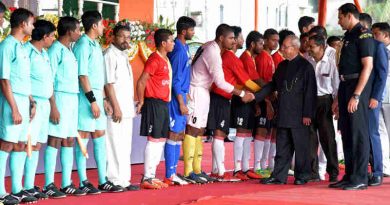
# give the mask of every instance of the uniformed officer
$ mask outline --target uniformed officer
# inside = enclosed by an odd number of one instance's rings
[[[338,103],[340,129],[342,136],[346,170],[343,179],[333,184],[329,185],[330,188],[342,188],[345,190],[355,190],[366,189],[368,181],[367,170],[370,149],[368,129],[368,105],[372,83],[368,80],[373,67],[374,41],[369,30],[365,29],[359,22],[359,12],[354,4],[348,3],[343,5],[339,9],[338,22],[343,29],[347,31],[345,35],[339,63],[340,84],[338,92],[338,100],[333,105],[333,110],[336,112]]]

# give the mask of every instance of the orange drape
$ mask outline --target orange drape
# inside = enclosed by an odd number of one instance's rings
[[[255,26],[254,30],[258,31],[258,0],[255,0],[255,7],[254,5],[255,9],[254,22]]]
[[[354,2],[357,8],[360,13],[363,13],[363,11],[359,2],[359,0],[354,0]]]
[[[327,6],[327,0],[319,0],[318,19],[318,25],[325,27],[326,23]]]

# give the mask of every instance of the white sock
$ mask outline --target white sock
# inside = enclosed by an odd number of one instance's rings
[[[244,140],[245,138],[236,136],[234,143],[234,166],[235,171],[240,171],[241,169],[241,162],[243,154],[243,148]]]
[[[264,145],[264,141],[258,140],[255,139],[254,142],[254,171],[258,170],[259,168],[260,170],[260,162],[263,151]]]
[[[225,172],[224,161],[225,149],[224,144],[224,140],[215,138],[213,140],[213,155],[215,156],[215,160],[218,168],[218,173],[221,177]]]
[[[251,145],[252,137],[246,137],[244,140],[243,154],[242,161],[242,170],[245,172],[249,170],[249,164],[251,149]]]
[[[158,146],[159,146],[158,142],[147,141],[145,149],[144,158],[144,177],[147,178],[155,178],[156,166],[157,166],[155,163],[156,159],[156,154],[158,151]]]
[[[212,173],[218,174],[219,172],[217,162],[216,157],[214,153],[214,139],[213,137],[212,145],[211,149],[212,147]]]
[[[269,169],[273,170],[274,168],[274,164],[275,164],[274,160],[276,153],[276,143],[272,142],[271,143],[269,152],[268,167]]]
[[[264,147],[261,160],[261,169],[266,169],[267,167],[267,163],[270,149],[271,143],[270,144],[270,139],[266,139],[264,142]]]

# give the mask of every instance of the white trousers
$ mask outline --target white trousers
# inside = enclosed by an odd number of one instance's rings
[[[379,114],[379,131],[381,143],[382,150],[383,164],[383,173],[386,174],[390,174],[390,163],[389,154],[390,156],[389,149],[389,130],[387,129],[388,125],[386,124],[390,123],[390,122],[385,121],[385,117],[388,117],[385,115],[390,115],[390,104],[384,104],[383,103],[382,108]]]
[[[111,118],[107,118],[107,124],[108,124],[106,133],[107,157],[107,179],[117,185],[124,187],[130,186],[131,172],[131,152],[132,142],[133,122],[133,118],[123,118],[120,123],[114,123]]]

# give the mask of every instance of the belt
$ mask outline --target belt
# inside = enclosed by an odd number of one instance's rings
[[[361,73],[353,73],[355,74],[340,75],[339,77],[341,81],[345,81],[359,78],[360,74]]]
[[[332,95],[331,94],[327,94],[322,96],[317,96],[318,99],[323,99],[332,98]]]

